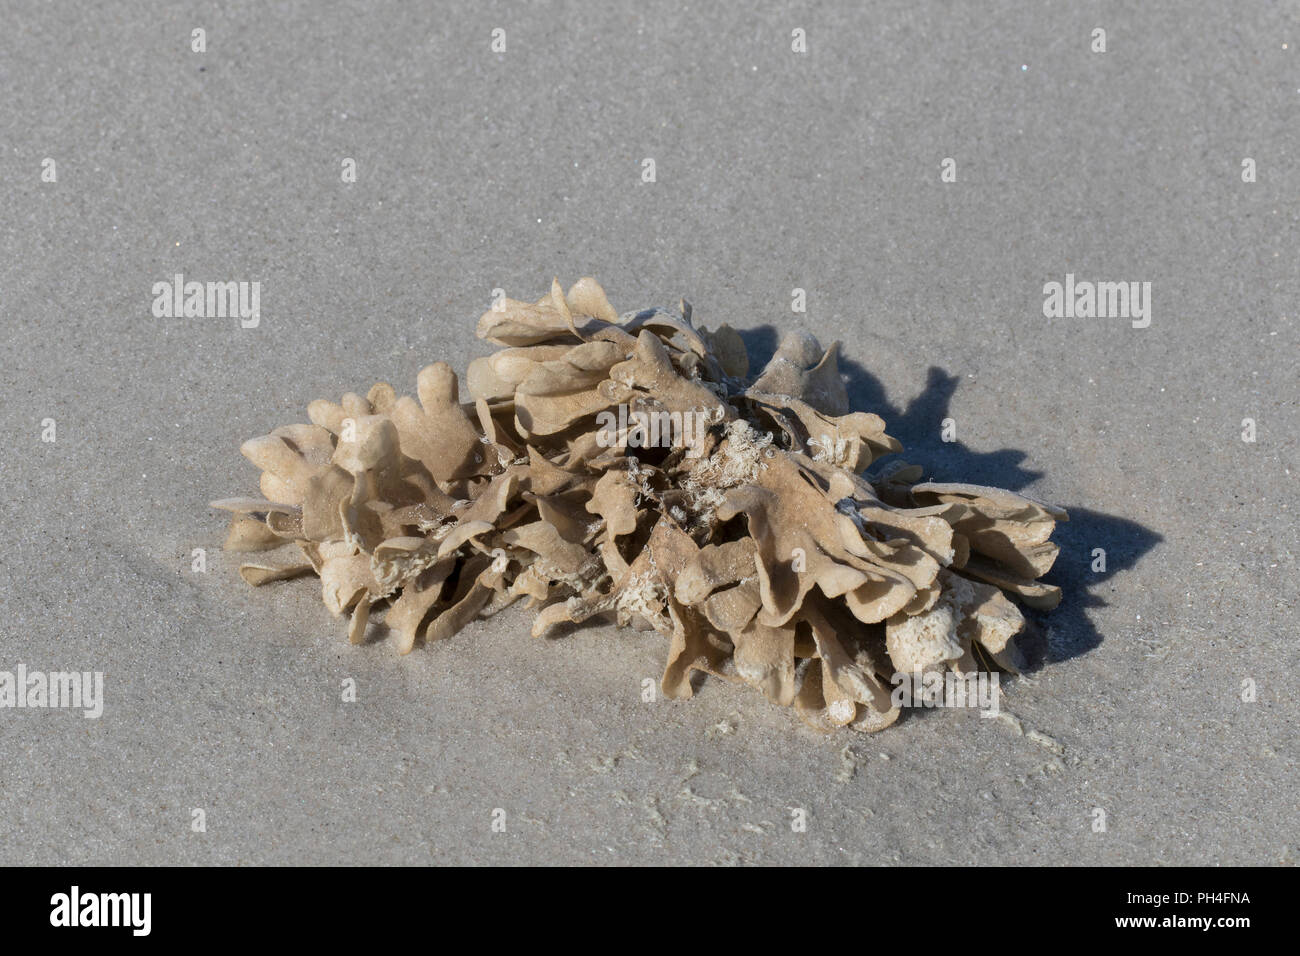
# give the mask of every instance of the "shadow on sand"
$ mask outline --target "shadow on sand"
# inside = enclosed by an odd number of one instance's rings
[[[1111,575],[1133,567],[1163,537],[1132,520],[1064,502],[1051,502],[1067,508],[1070,521],[1059,524],[1053,537],[1062,547],[1055,566],[1042,580],[1062,587],[1064,594],[1060,607],[1045,613],[1021,607],[1029,624],[1020,646],[1027,656],[1029,671],[1091,651],[1103,641],[1085,610],[1107,604],[1096,592]],[[975,452],[958,441],[944,442],[939,435],[961,377],[934,366],[929,369],[924,390],[898,409],[888,401],[880,381],[850,356],[841,354],[839,362],[853,410],[877,413],[885,420],[887,431],[905,446],[900,459],[924,467],[927,480],[965,482],[1021,491],[1044,474],[1023,466],[1028,453],[1011,448],[990,452]],[[750,359],[751,374],[765,364],[777,347],[780,334],[771,324],[740,332]],[[1092,571],[1094,548],[1105,551],[1105,571]]]

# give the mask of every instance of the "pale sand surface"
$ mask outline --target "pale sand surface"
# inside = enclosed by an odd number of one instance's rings
[[[417,3],[233,3],[195,13],[161,4],[4,3],[0,41],[0,337],[4,358],[0,669],[103,670],[106,713],[97,721],[66,711],[0,711],[0,863],[1291,863],[1297,859],[1296,479],[1300,31],[1281,3],[948,4],[907,1],[726,12],[709,3],[488,4],[439,11]],[[591,273],[621,310],[690,298],[700,322],[744,328],[757,356],[790,326],[844,341],[852,390],[937,478],[1010,486],[1071,510],[1054,579],[1068,590],[1064,606],[1041,621],[1040,667],[1005,688],[1002,707],[1022,725],[949,710],[915,715],[876,737],[817,735],[752,691],[709,680],[692,702],[641,702],[641,679],[659,676],[666,647],[658,636],[597,627],[557,640],[530,640],[521,608],[402,659],[384,643],[352,648],[308,581],[248,589],[219,549],[226,523],[206,502],[257,490],[238,443],[304,416],[306,403],[386,380],[410,392],[419,367],[441,358],[460,368],[489,349],[471,331],[495,287],[523,299]],[[262,282],[262,321],[153,318],[151,286],[174,275]],[[1152,282],[1153,321],[1043,318],[1043,285],[1065,277]],[[790,313],[792,288],[807,289],[808,315]],[[1108,53],[1088,51],[1095,26],[1108,29]],[[957,159],[958,182],[939,183],[942,158]],[[358,183],[340,182],[342,158],[358,160]],[[196,547],[210,549],[206,575],[189,570]],[[207,29],[207,53],[189,51],[192,28]],[[809,53],[790,52],[794,27],[807,30]],[[808,811],[807,832],[791,832],[791,807]],[[42,158],[57,160],[57,183],[40,182]],[[657,183],[639,182],[643,158],[656,159]],[[506,29],[507,52],[489,51],[492,28]],[[1242,158],[1257,160],[1258,182],[1241,182]],[[940,441],[942,419],[955,420],[959,444]],[[359,702],[340,702],[343,679],[356,680]],[[40,442],[44,418],[57,420],[57,442]],[[506,810],[507,832],[490,832],[493,808]],[[206,810],[207,833],[191,831],[192,808]],[[1258,441],[1241,441],[1242,419],[1257,421]],[[1107,572],[1091,571],[1093,548],[1106,549]]]

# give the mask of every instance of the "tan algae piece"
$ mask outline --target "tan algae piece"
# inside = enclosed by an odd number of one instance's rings
[[[532,632],[597,618],[662,634],[669,641],[662,691],[674,699],[693,695],[692,673],[748,683],[819,730],[880,731],[898,718],[889,690],[897,674],[1017,666],[1015,639],[1025,623],[1016,603],[1048,609],[1061,599],[1058,587],[1040,582],[1060,550],[1049,538],[1065,511],[1001,489],[954,483],[921,483],[921,468],[894,462],[869,481],[862,469],[902,448],[876,414],[852,410],[838,367],[838,342],[825,349],[807,332],[791,333],[750,383],[744,343],[731,327],[697,328],[688,304],[619,316],[595,279],[583,278],[565,293],[557,283],[535,303],[504,299],[479,319],[478,334],[501,348],[469,366],[464,385],[445,362],[421,370],[414,399],[386,385],[309,405],[310,424],[288,424],[240,449],[261,471],[260,496],[214,502],[234,514],[226,549],[261,553],[296,543],[293,556],[245,563],[239,573],[255,586],[315,573],[330,613],[346,618],[350,641],[389,633],[401,654],[452,634],[522,598],[536,612]]]

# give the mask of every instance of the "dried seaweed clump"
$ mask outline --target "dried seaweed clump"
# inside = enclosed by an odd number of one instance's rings
[[[1039,582],[1059,550],[1048,538],[1066,512],[1007,491],[964,484],[919,483],[920,468],[897,463],[869,479],[862,472],[878,457],[902,451],[877,415],[850,411],[834,344],[826,351],[807,333],[792,332],[752,382],[743,342],[729,325],[711,332],[692,323],[690,306],[618,315],[595,280],[586,278],[564,293],[558,282],[535,304],[506,299],[480,318],[477,335],[502,348],[468,366],[465,403],[456,373],[443,362],[419,372],[416,398],[398,397],[388,384],[308,405],[309,424],[288,425],[244,444],[241,452],[261,469],[261,498],[216,502],[235,515],[226,548],[262,552],[292,543],[301,560],[246,563],[240,573],[253,586],[314,572],[331,613],[349,617],[349,638],[360,643],[377,613],[403,654],[422,641],[441,640],[523,598],[537,611],[532,634],[597,617],[662,633],[669,645],[661,688],[672,698],[692,696],[692,671],[749,683],[820,729],[879,730],[897,719],[890,682],[897,673],[1017,668],[1015,637],[1024,623],[1016,602],[1047,609],[1060,601],[1059,589]]]

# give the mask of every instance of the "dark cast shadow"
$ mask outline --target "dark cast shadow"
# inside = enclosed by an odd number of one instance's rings
[[[1041,580],[1063,588],[1063,602],[1053,611],[1041,612],[1021,606],[1027,620],[1026,634],[1019,641],[1029,671],[1086,653],[1103,641],[1086,610],[1106,606],[1103,584],[1117,572],[1133,568],[1163,537],[1130,519],[1056,501],[1067,509],[1070,521],[1059,523],[1053,537],[1062,549],[1051,571]],[[899,409],[889,402],[881,382],[851,356],[841,353],[840,364],[852,410],[876,413],[884,419],[887,431],[901,442],[905,450],[898,458],[925,468],[925,479],[987,485],[1020,492],[1044,474],[1025,466],[1027,452],[1009,448],[988,452],[974,451],[958,441],[943,442],[940,425],[949,415],[950,403],[962,377],[933,366],[929,368],[924,389]],[[751,378],[757,375],[778,346],[780,332],[771,324],[739,331],[750,359]],[[1097,559],[1096,548],[1104,551],[1104,565]]]

